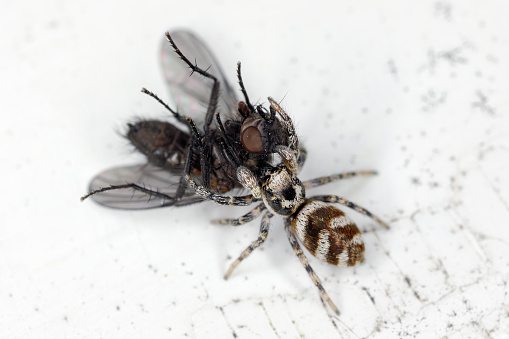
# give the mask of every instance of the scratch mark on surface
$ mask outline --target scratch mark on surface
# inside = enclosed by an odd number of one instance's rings
[[[261,307],[269,323],[269,324],[273,331],[276,336],[279,337],[277,333],[276,329],[263,303],[264,302],[259,302],[259,304]]]
[[[481,173],[488,183],[494,194],[502,204],[506,210],[508,213],[509,211],[509,205],[500,194],[500,190],[495,186],[481,166],[479,166],[479,169]]]
[[[422,302],[422,300],[421,298],[415,289],[413,289],[410,278],[409,277],[405,275],[404,278],[404,280],[412,291],[414,295],[418,300]]]
[[[342,332],[339,329],[339,328],[335,322],[336,319],[349,333],[350,333],[357,338],[360,338],[347,324],[335,316],[331,316],[331,321],[333,325],[337,331],[340,337],[341,337]]]
[[[376,305],[375,299],[374,298],[369,292],[366,287],[362,287],[362,291],[363,289],[368,296],[373,304]]]
[[[441,259],[435,255],[436,252],[429,242],[427,238],[423,233],[420,226],[416,221],[415,218],[418,213],[414,213],[411,218],[411,220],[414,225],[416,230],[419,234],[421,238],[423,243],[424,243],[429,254],[432,259],[437,265],[438,270],[444,275],[445,280],[445,284],[453,290],[453,286],[450,282],[450,275],[443,263]],[[446,212],[449,207],[445,206],[442,212]],[[409,282],[407,280],[407,285]],[[416,293],[416,291],[413,292]]]
[[[224,311],[223,307],[218,306],[217,308],[219,309],[225,321],[225,322],[231,331],[234,338],[236,338],[238,337],[237,334],[232,326],[228,320]]]

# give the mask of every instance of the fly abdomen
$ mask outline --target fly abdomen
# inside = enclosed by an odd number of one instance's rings
[[[139,151],[147,156],[149,162],[157,166],[165,168],[166,166],[175,167],[183,166],[187,145],[190,139],[190,135],[170,123],[154,120],[140,120],[136,122],[128,125],[129,129],[126,136],[129,140]]]
[[[363,260],[364,252],[365,249],[361,233],[355,223],[344,214],[345,213],[333,206],[323,202],[315,200],[308,200],[300,208],[292,222],[292,227],[295,233],[303,245],[316,257],[321,260],[333,265],[344,266],[355,266]]]

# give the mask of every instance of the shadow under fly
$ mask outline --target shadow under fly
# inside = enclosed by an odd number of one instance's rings
[[[249,213],[238,218],[213,220],[217,224],[238,226],[251,221],[263,214],[258,238],[250,244],[232,264],[224,277],[229,277],[237,265],[265,241],[268,235],[271,217],[276,214],[285,220],[285,227],[291,245],[319,292],[322,300],[338,315],[339,310],[329,297],[310,265],[299,244],[303,244],[309,252],[322,261],[339,266],[355,266],[364,259],[364,245],[361,233],[353,221],[331,203],[339,203],[371,218],[383,226],[388,226],[369,211],[346,199],[335,195],[322,195],[306,198],[305,190],[342,179],[360,175],[374,175],[375,171],[361,171],[342,173],[301,182],[297,175],[304,162],[306,151],[301,147],[292,121],[278,103],[269,97],[269,109],[251,104],[242,80],[239,62],[236,74],[245,100],[238,102],[214,57],[201,41],[189,32],[181,31],[166,35],[172,52],[163,46],[162,57],[166,80],[173,94],[182,100],[181,107],[186,115],[182,115],[165,104],[154,94],[144,89],[142,91],[162,103],[183,126],[187,126],[187,132],[171,123],[154,120],[142,120],[129,125],[127,137],[137,149],[147,156],[148,164],[115,168],[101,173],[92,180],[90,191],[82,200],[91,196],[102,205],[115,208],[134,209],[187,205],[207,200],[223,205],[244,206],[259,202]],[[225,194],[236,188],[247,188],[251,194],[242,196]],[[189,68],[193,77],[184,77],[179,74]],[[197,108],[204,104],[207,108],[205,114]],[[224,111],[225,123],[221,119],[218,109]],[[210,65],[207,70],[197,65]],[[189,56],[194,56],[195,62],[190,61]]]

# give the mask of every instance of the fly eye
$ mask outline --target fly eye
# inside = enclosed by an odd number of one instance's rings
[[[243,145],[249,152],[258,153],[263,150],[263,142],[262,137],[260,131],[255,127],[251,126],[244,129],[241,134],[241,141]]]

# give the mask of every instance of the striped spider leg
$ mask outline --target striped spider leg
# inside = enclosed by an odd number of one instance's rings
[[[195,193],[203,198],[210,200],[216,203],[221,205],[236,206],[247,206],[258,199],[252,195],[236,196],[228,196],[216,193],[205,187],[197,184],[192,178],[190,174],[185,174],[185,178],[188,184],[188,186],[195,190]]]
[[[270,223],[269,219],[273,216],[270,212],[265,213],[261,223],[259,235],[258,239],[252,242],[241,254],[237,260],[233,263],[231,265],[224,277],[227,280],[231,274],[236,267],[243,260],[253,251],[262,244],[267,239]],[[230,219],[220,219],[212,220],[212,223],[216,224],[225,225],[239,226],[252,221],[258,217],[266,208],[264,204],[259,204],[257,207],[250,211],[246,214],[238,218]]]
[[[238,206],[246,206],[261,198],[261,192],[254,174],[247,168],[243,166],[239,166],[237,170],[237,176],[239,180],[245,187],[250,189],[253,194],[244,196],[227,196],[213,192],[211,190],[199,185],[194,181],[188,172],[185,176],[189,186],[193,188],[197,194],[204,198],[221,205]],[[247,248],[231,266],[224,278],[227,279],[237,265],[266,240],[270,224],[270,219],[273,213],[266,212],[263,217],[260,228],[259,237]],[[214,220],[213,223],[218,224],[241,225],[251,221],[258,217],[266,208],[264,204],[260,204],[241,218],[233,219],[224,219]]]
[[[240,255],[230,266],[228,270],[224,276],[225,280],[229,278],[235,268],[256,249],[264,243],[268,236],[269,229],[270,225],[270,218],[274,215],[267,211],[263,216],[260,226],[259,234],[258,238],[249,245]]]
[[[356,211],[369,217],[378,223],[383,227],[387,229],[390,227],[378,217],[366,209],[342,197],[337,196],[333,195],[316,195],[318,196],[313,196],[308,199],[313,200],[331,203],[338,203],[348,207]]]
[[[367,210],[345,199],[334,195],[318,196],[306,199],[305,189],[310,188],[357,175],[374,175],[374,171],[365,171],[351,172],[318,178],[303,183],[295,176],[299,169],[298,154],[298,140],[294,132],[291,120],[285,120],[285,114],[279,106],[269,98],[272,111],[276,111],[283,117],[290,136],[290,147],[282,147],[277,150],[284,163],[269,168],[259,176],[255,176],[251,170],[241,165],[237,167],[237,179],[243,186],[251,191],[252,195],[248,197],[250,203],[256,200],[262,200],[267,211],[263,216],[258,239],[251,243],[230,267],[225,276],[226,279],[238,265],[243,260],[267,239],[271,216],[276,214],[285,219],[285,226],[290,243],[294,251],[320,293],[321,300],[338,315],[339,310],[328,295],[310,265],[299,244],[299,240],[308,251],[320,260],[336,266],[354,266],[363,261],[365,248],[360,230],[343,212],[329,203],[340,203],[370,217],[386,227],[380,219]],[[185,175],[188,183],[200,197],[225,205],[243,205],[245,197],[223,196],[195,183],[189,174]],[[238,225],[253,220],[263,212],[260,204],[254,210],[237,219],[223,219],[216,223]]]
[[[367,210],[348,200],[344,198],[338,196],[330,195],[321,195],[319,196],[314,196],[308,199],[311,200],[319,200],[325,202],[334,203],[338,203],[346,206],[357,211],[358,212],[367,216],[374,220],[378,223],[385,228],[389,228],[389,226],[379,218]],[[309,180],[303,183],[303,186],[307,189],[316,187],[343,179],[350,178],[355,176],[366,175],[375,175],[378,173],[375,171],[368,170],[366,171],[357,171],[341,173],[328,176],[319,177],[314,179]]]
[[[334,174],[333,175],[320,177],[309,180],[303,183],[304,187],[308,189],[316,187],[343,179],[344,179],[356,176],[367,175],[365,176],[372,175],[376,175],[377,171],[367,170],[365,171],[357,171]]]
[[[345,215],[342,211],[326,203],[339,203],[355,210],[371,218],[387,229],[389,227],[382,220],[367,210],[343,198],[332,195],[320,195],[307,198],[296,213],[284,223],[292,247],[315,285],[319,290],[320,296],[323,302],[328,304],[335,313],[339,314],[338,310],[327,294],[318,277],[314,272],[296,239],[297,237],[310,253],[320,260],[336,266],[354,266],[363,261],[365,248],[361,233],[355,223]],[[338,180],[359,175],[374,175],[375,171],[350,172],[312,179],[303,183],[303,187],[309,188],[318,186]]]
[[[308,273],[315,286],[318,288],[322,302],[327,303],[334,312],[339,315],[339,311],[337,307],[328,295],[323,286],[319,278],[314,271],[309,262],[307,258],[303,252],[292,229],[290,220],[288,218],[285,222],[285,228],[290,243],[295,253],[299,259],[301,263]]]
[[[197,185],[190,175],[186,175],[186,178],[190,187],[194,189],[197,194],[218,204],[233,206],[245,206],[257,199],[253,195],[250,195],[241,197],[235,196],[226,196],[215,193],[204,187]],[[259,235],[257,239],[251,243],[231,265],[224,277],[226,280],[230,276],[234,269],[257,248],[262,245],[267,238],[270,225],[270,219],[273,215],[271,212],[266,212],[263,217],[260,227]],[[213,223],[220,224],[240,225],[252,221],[261,214],[266,208],[262,203],[245,215],[237,219],[221,219],[213,221]],[[245,173],[250,173],[251,177],[247,180],[251,179],[254,180],[254,177],[247,168],[241,167],[240,166],[239,171],[244,173],[240,175],[240,177],[249,175]],[[243,182],[245,185],[254,184],[252,180],[251,182]],[[252,191],[256,192],[256,190],[253,186]]]
[[[224,219],[218,219],[212,220],[212,223],[215,224],[220,225],[224,225],[239,226],[252,221],[258,217],[266,208],[265,208],[264,204],[259,204],[259,205],[250,211],[246,214],[238,218],[228,219],[230,218]]]

